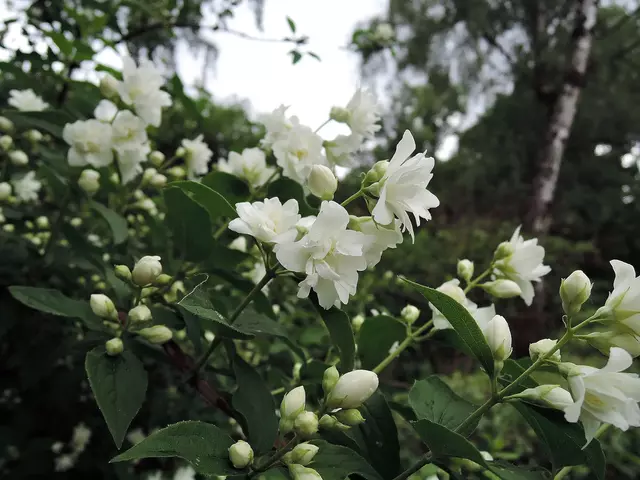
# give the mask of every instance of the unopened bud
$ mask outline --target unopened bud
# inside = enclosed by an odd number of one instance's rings
[[[310,436],[314,434],[318,431],[318,419],[316,414],[308,411],[304,411],[297,416],[294,421],[294,429],[296,433],[302,436]]]
[[[24,166],[28,164],[29,160],[28,156],[24,151],[20,150],[14,150],[9,153],[9,158],[12,164],[18,166]]]
[[[13,140],[11,136],[7,135],[4,135],[0,136],[0,148],[5,151],[8,151],[11,147],[13,143]]]
[[[119,83],[112,75],[108,74],[101,79],[99,87],[102,94],[107,98],[113,98],[119,95],[118,91]]]
[[[547,354],[549,352],[556,346],[558,340],[547,339],[543,339],[529,345],[529,353],[532,360],[535,361],[540,357]],[[547,360],[556,361],[561,361],[561,355],[560,350],[556,350]]]
[[[149,184],[152,186],[156,188],[161,188],[165,186],[167,182],[167,177],[162,174],[158,173],[154,175],[150,178]]]
[[[560,295],[562,302],[563,309],[567,315],[574,315],[580,311],[582,306],[590,296],[592,287],[590,280],[583,271],[577,270],[561,281],[560,290]]]
[[[391,42],[395,36],[395,32],[393,26],[386,22],[384,22],[377,25],[375,29],[373,34],[373,38],[378,42],[382,44],[387,44]]]
[[[89,195],[93,195],[99,190],[100,186],[100,173],[95,170],[91,169],[86,169],[82,171],[78,181],[78,184],[82,190],[86,192]]]
[[[283,461],[288,464],[308,465],[313,459],[317,453],[320,448],[315,445],[306,442],[298,445],[290,452],[289,452],[283,457]]]
[[[243,440],[239,440],[231,446],[228,450],[229,454],[229,458],[233,466],[238,469],[242,469],[252,464],[254,457],[254,453],[250,444]]]
[[[335,121],[341,123],[347,123],[350,121],[351,115],[350,111],[346,108],[334,106],[330,111],[330,118]]]
[[[511,355],[512,349],[512,338],[509,326],[505,318],[499,315],[495,315],[488,323],[484,331],[484,335],[496,361],[497,362],[503,362]]]
[[[337,180],[331,169],[323,165],[314,165],[311,170],[307,179],[307,185],[311,193],[315,196],[323,200],[331,200],[336,192],[338,184]]]
[[[162,272],[162,267],[159,256],[144,256],[136,263],[132,272],[132,279],[135,284],[139,286],[145,286],[154,283],[155,281]]]
[[[347,409],[345,410],[340,410],[334,414],[338,421],[349,426],[356,426],[366,421],[358,409]]]
[[[113,302],[109,297],[103,294],[92,294],[90,298],[90,306],[94,314],[102,318],[109,319],[117,320],[117,311]]]
[[[153,344],[163,344],[167,342],[172,339],[173,335],[172,331],[167,327],[163,325],[156,325],[151,327],[150,327],[139,330],[137,333],[148,341]]]
[[[130,310],[128,313],[128,318],[131,323],[142,323],[150,321],[152,318],[152,314],[149,308],[145,305],[138,305]]]
[[[349,431],[350,427],[338,421],[333,415],[324,414],[319,421],[319,427],[324,430],[328,430]]]
[[[299,386],[284,395],[280,408],[281,430],[285,433],[293,428],[293,422],[299,414],[303,412],[305,408],[306,398],[306,393],[303,386]],[[285,423],[284,427],[289,427],[283,430],[283,422]]]
[[[157,167],[161,166],[164,162],[165,160],[165,156],[162,152],[155,150],[157,151],[152,151],[149,155],[149,159],[153,165]]]
[[[11,196],[12,192],[12,186],[7,182],[1,182],[0,185],[0,201],[3,201],[7,199]]]
[[[362,184],[362,188],[366,188],[370,187],[380,181],[384,176],[388,167],[389,162],[384,160],[378,162],[368,171],[363,180]]]
[[[35,222],[37,227],[42,230],[48,229],[50,225],[48,217],[44,216],[40,216],[36,218],[36,222]]]
[[[150,168],[145,169],[142,175],[142,180],[141,178],[142,185],[146,185],[147,184],[151,181],[152,177],[158,173],[156,169],[152,167],[148,167]]]
[[[314,469],[297,464],[289,464],[289,472],[293,480],[322,480],[322,478],[318,472]]]
[[[25,137],[30,141],[34,143],[37,143],[43,140],[44,136],[43,135],[40,131],[34,129],[30,129],[32,130],[28,130],[25,134]]]
[[[634,358],[640,356],[640,337],[630,331],[625,331],[614,329],[614,330],[603,332],[596,332],[585,335],[584,339],[593,347],[597,349],[603,354],[608,356],[612,347],[618,347],[624,349]]]
[[[172,282],[172,278],[170,275],[166,274],[163,273],[157,277],[154,283],[155,285],[160,286],[165,286]]]
[[[516,398],[528,400],[542,406],[563,410],[574,403],[571,393],[557,385],[541,385],[537,387],[526,389],[518,394],[513,395],[507,398]]]
[[[522,293],[521,289],[518,284],[511,280],[503,279],[499,279],[481,284],[480,287],[496,298],[506,299],[507,298],[512,298],[518,296]]]
[[[494,260],[501,260],[509,257],[515,252],[515,247],[509,242],[503,242],[499,244],[494,253]]]
[[[112,356],[116,356],[122,353],[124,349],[123,341],[119,338],[115,337],[105,342],[105,348],[108,355]]]
[[[420,310],[416,307],[412,305],[406,305],[401,311],[401,317],[407,324],[411,325],[419,318],[420,314]]]
[[[378,377],[374,372],[366,370],[354,370],[341,376],[336,384],[328,396],[326,404],[330,408],[341,408],[348,409],[360,407],[378,388]]]
[[[183,157],[186,155],[187,151],[184,147],[180,146],[182,147],[178,147],[175,154],[177,157]]]
[[[169,175],[177,179],[181,179],[186,177],[186,171],[183,167],[179,166],[175,166],[168,169],[167,172]]]
[[[351,319],[351,323],[354,333],[358,333],[365,321],[365,317],[361,314],[358,314]]]
[[[323,390],[326,397],[331,392],[337,383],[340,376],[338,371],[335,366],[331,366],[324,371],[322,383]]]
[[[132,276],[131,272],[128,266],[124,265],[118,265],[116,266],[115,266],[114,270],[116,277],[122,280],[126,281],[130,281]]]
[[[0,116],[0,131],[5,132],[9,132],[13,130],[14,126],[12,121],[7,118],[3,116]]]
[[[474,270],[474,263],[467,259],[463,259],[458,261],[457,266],[457,273],[459,277],[467,282],[469,282],[473,276]]]

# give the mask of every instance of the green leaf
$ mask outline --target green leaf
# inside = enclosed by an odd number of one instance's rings
[[[163,192],[167,208],[166,221],[172,232],[175,246],[184,256],[185,260],[196,261],[204,259],[209,255],[210,247],[213,243],[211,231],[211,223],[209,215],[203,206],[192,199],[178,187],[168,187]]]
[[[52,110],[33,112],[29,112],[14,110],[3,110],[0,114],[8,118],[20,129],[28,129],[32,128],[46,132],[57,138],[62,139],[62,131],[65,124],[74,122],[76,119],[72,117],[66,112],[59,110]]]
[[[234,324],[235,327],[244,332],[257,336],[261,335],[274,336],[282,338],[288,338],[288,333],[284,327],[280,324],[267,316],[257,312],[250,308],[248,308],[242,312]]]
[[[292,56],[292,64],[294,65],[298,63],[301,59],[302,58],[302,54],[297,50],[292,50],[288,53]]]
[[[200,317],[197,316],[185,309],[181,309],[181,311],[184,322],[187,335],[193,346],[196,354],[200,355],[203,351],[202,339],[203,335]]]
[[[383,478],[392,479],[400,472],[400,449],[397,428],[390,409],[383,394],[377,391],[359,408],[366,421],[353,430],[354,436],[365,446],[368,458],[371,464],[380,474]]]
[[[422,419],[412,424],[414,428],[422,440],[429,448],[435,458],[440,458],[451,457],[468,459],[488,469],[488,466],[478,449],[465,438],[444,426],[426,419]]]
[[[454,392],[437,376],[430,376],[423,380],[415,382],[409,393],[409,403],[418,419],[425,419],[444,426],[451,430],[455,430],[476,409],[474,405],[460,397]],[[477,421],[460,433],[465,436],[470,435],[476,427]]]
[[[287,15],[286,19],[289,27],[292,33],[295,33],[296,31],[296,25],[294,21],[288,16]]]
[[[436,290],[411,281],[405,278],[401,278],[407,283],[422,294],[426,298],[445,316],[468,349],[482,365],[489,375],[493,374],[494,368],[494,362],[492,353],[482,331],[467,309],[447,295]]]
[[[233,359],[233,367],[238,387],[232,398],[232,407],[242,415],[244,422],[243,429],[247,434],[251,445],[258,455],[271,450],[278,434],[278,419],[275,413],[276,407],[268,385],[264,382],[259,373],[236,354]]]
[[[237,215],[235,210],[231,203],[220,193],[203,183],[191,181],[172,182],[169,186],[179,188],[184,191],[190,193],[196,202],[207,210],[211,220],[216,220],[222,217],[236,217]]]
[[[145,439],[125,452],[112,459],[111,462],[117,462],[147,458],[179,457],[189,462],[197,473],[204,475],[237,475],[243,472],[232,467],[228,455],[228,449],[235,442],[227,434],[212,424],[196,421],[186,421],[173,424],[150,435]]]
[[[326,310],[317,304],[317,298],[313,295],[312,301],[323,320],[329,332],[332,342],[337,348],[340,354],[340,370],[345,373],[353,369],[355,361],[355,341],[349,318],[346,313],[334,307],[328,310]]]
[[[344,480],[351,475],[358,475],[368,480],[382,480],[382,478],[372,466],[361,456],[354,451],[344,446],[333,445],[324,441],[317,440],[312,442],[320,448],[314,459],[310,467],[314,469],[319,473],[323,480]]]
[[[359,333],[358,342],[358,355],[361,361],[363,368],[371,370],[377,366],[381,361],[385,359],[394,343],[403,341],[407,335],[407,329],[405,324],[392,317],[383,315],[369,318],[363,324]]]
[[[249,186],[243,181],[234,175],[224,172],[214,171],[202,178],[202,183],[224,197],[229,204],[233,206],[237,203],[247,201],[250,196]],[[235,210],[232,216],[235,216]]]
[[[241,330],[234,325],[229,324],[226,318],[225,318],[214,309],[205,288],[206,279],[180,300],[177,307],[194,315],[204,322],[208,329],[212,329],[218,334],[224,337],[229,338],[247,339],[253,337],[254,335]]]
[[[283,204],[286,200],[293,199],[297,200],[299,207],[299,213],[304,216],[313,215],[317,215],[318,210],[311,207],[308,203],[306,199],[301,185],[293,180],[285,177],[282,177],[268,185],[267,197],[276,197],[280,198]]]
[[[82,319],[86,324],[94,329],[103,330],[102,320],[94,314],[88,302],[72,299],[66,296],[57,290],[34,287],[22,286],[10,286],[9,291],[14,298],[28,307],[50,314],[58,316]]]
[[[128,237],[128,225],[126,219],[111,209],[95,201],[90,201],[89,205],[101,215],[107,222],[112,232],[114,244],[118,245],[126,241]]]
[[[145,398],[147,386],[147,375],[141,362],[130,351],[126,350],[120,355],[113,357],[107,355],[103,346],[99,346],[87,353],[85,367],[89,382],[97,403],[103,415],[117,447],[121,447],[124,437],[131,422],[139,410]]]
[[[62,54],[66,57],[71,57],[73,50],[73,42],[67,39],[62,32],[54,31],[46,33],[51,38]]]

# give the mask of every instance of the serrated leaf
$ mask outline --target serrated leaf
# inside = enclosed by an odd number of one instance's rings
[[[417,419],[425,419],[444,426],[451,430],[455,430],[477,407],[460,397],[454,392],[441,380],[436,376],[430,376],[423,380],[415,382],[409,393],[409,403],[415,414]],[[460,433],[464,436],[470,435],[476,427],[477,421]]]
[[[244,431],[248,434],[249,441],[256,453],[265,453],[271,450],[278,434],[278,419],[275,412],[276,408],[270,389],[256,370],[236,354],[233,359],[233,367],[238,387],[232,398],[232,407],[242,415],[244,422]]]
[[[179,250],[186,260],[197,261],[207,258],[210,252],[210,247],[213,243],[211,231],[211,221],[206,209],[199,203],[191,198],[178,187],[169,187],[163,191],[165,202],[167,207],[166,222],[172,233],[175,246]]]
[[[392,346],[397,342],[401,342],[407,337],[407,330],[406,325],[392,317],[384,315],[380,315],[366,319],[360,330],[358,338],[358,354],[363,368],[372,370],[382,361],[387,357]]]
[[[141,362],[130,351],[126,350],[121,354],[114,357],[107,355],[103,346],[99,346],[86,354],[85,367],[89,382],[97,403],[101,411],[117,447],[121,447],[124,437],[131,422],[139,410],[145,398],[147,386],[147,375]]]
[[[202,184],[212,189],[225,198],[228,203],[233,206],[240,202],[248,201],[250,194],[249,188],[247,184],[236,176],[225,172],[215,171],[208,174],[201,180]],[[235,209],[232,215],[235,216]]]
[[[147,458],[177,457],[188,461],[197,473],[205,475],[236,475],[241,474],[242,470],[233,468],[228,458],[228,449],[235,442],[227,434],[212,424],[196,421],[185,421],[168,426],[151,434],[141,442],[111,460],[111,462],[117,462]]]
[[[492,353],[482,331],[475,320],[466,308],[447,295],[434,289],[419,284],[411,281],[405,278],[401,278],[408,284],[419,292],[426,298],[445,316],[468,349],[482,365],[489,375],[493,374],[494,368],[494,362]]]
[[[324,441],[317,440],[312,442],[320,448],[314,459],[310,467],[314,469],[319,473],[323,480],[344,480],[351,475],[358,475],[368,480],[382,480],[382,478],[372,466],[361,456],[354,451],[346,447],[330,444]]]
[[[211,219],[214,220],[224,217],[233,217],[237,216],[235,209],[229,201],[220,193],[203,183],[191,181],[179,181],[170,183],[169,187],[176,187],[191,194],[196,202],[206,209]]]
[[[328,330],[333,344],[338,350],[340,354],[340,370],[345,373],[353,369],[355,361],[355,341],[349,318],[346,313],[334,307],[328,310],[324,310],[317,302],[315,295],[310,298]]]
[[[89,203],[90,207],[97,211],[106,221],[108,224],[112,233],[114,244],[118,245],[124,242],[128,239],[128,225],[126,219],[111,209],[95,201],[90,201]]]

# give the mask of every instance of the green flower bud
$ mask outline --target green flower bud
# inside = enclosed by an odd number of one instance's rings
[[[367,173],[364,178],[362,182],[362,188],[368,188],[379,182],[384,176],[388,167],[389,162],[385,160],[376,163]]]
[[[310,436],[316,433],[318,429],[319,422],[316,414],[312,412],[306,411],[301,413],[295,418],[294,423],[294,429],[296,433],[302,436]]]
[[[332,171],[328,167],[321,165],[314,165],[311,170],[307,179],[307,185],[311,193],[315,196],[323,200],[332,200],[337,189],[338,183],[336,178]]]
[[[329,395],[338,381],[340,376],[338,371],[335,366],[331,366],[325,370],[323,376],[322,385],[325,396]]]
[[[351,115],[350,111],[346,108],[334,106],[330,111],[330,118],[335,121],[341,123],[347,123],[350,121]]]
[[[290,452],[289,452],[283,457],[283,461],[287,464],[291,464],[308,465],[313,459],[317,453],[320,448],[315,445],[306,442],[298,445]]]
[[[481,284],[480,287],[496,298],[506,299],[507,298],[512,298],[520,295],[522,291],[518,284],[511,280],[503,279],[499,279]]]
[[[128,318],[130,322],[135,323],[144,323],[150,321],[152,318],[152,314],[149,308],[145,305],[138,305],[130,310],[128,314]]]
[[[557,340],[547,339],[543,339],[529,345],[529,353],[532,360],[536,361],[540,356],[545,355],[555,347],[557,343]],[[561,361],[561,354],[559,349],[547,359],[553,361]]]
[[[574,315],[580,311],[583,304],[587,301],[590,296],[592,287],[590,280],[583,271],[577,270],[561,281],[560,290],[560,295],[562,302],[563,309],[567,315]]]
[[[112,356],[116,356],[122,353],[124,349],[123,341],[119,338],[115,337],[106,342],[105,343],[105,348],[108,355]]]
[[[172,331],[167,327],[163,325],[158,325],[146,328],[145,328],[138,331],[137,333],[148,341],[153,344],[163,344],[171,340],[173,335]]]
[[[114,270],[116,277],[122,280],[126,281],[130,281],[131,279],[131,272],[128,266],[124,265],[118,265],[116,266],[115,266]]]
[[[458,261],[457,268],[457,273],[459,277],[467,282],[469,282],[473,276],[474,270],[474,263],[467,259],[463,259]]]
[[[90,306],[94,314],[102,318],[116,320],[118,319],[117,311],[113,302],[109,297],[103,294],[92,294],[90,298]]]
[[[252,464],[254,457],[254,453],[250,444],[243,440],[239,440],[231,446],[228,450],[229,454],[229,458],[233,466],[238,469],[243,469]]]
[[[365,317],[363,316],[364,315],[358,314],[351,319],[351,323],[354,333],[358,333],[360,330],[365,321]]]
[[[506,241],[499,244],[494,253],[494,260],[501,260],[509,257],[515,252],[515,248],[510,242]]]
[[[151,163],[157,167],[161,166],[164,162],[165,160],[165,156],[162,152],[155,150],[157,151],[152,151],[149,155],[149,159]]]
[[[420,314],[420,310],[416,307],[412,305],[406,305],[401,312],[401,317],[407,324],[411,325],[419,318]]]
[[[349,431],[350,427],[340,422],[333,416],[326,414],[321,417],[319,423],[319,427],[323,429],[328,430]]]
[[[349,426],[356,426],[366,421],[358,409],[348,409],[346,410],[340,410],[334,414],[338,421]]]

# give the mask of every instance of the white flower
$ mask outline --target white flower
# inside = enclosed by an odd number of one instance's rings
[[[527,305],[531,305],[534,295],[534,291],[533,282],[539,282],[541,277],[547,274],[551,271],[550,267],[542,264],[544,259],[545,251],[543,247],[538,245],[538,241],[536,238],[525,240],[520,234],[520,227],[518,227],[509,242],[510,247],[514,251],[510,255],[496,262],[496,267],[495,274],[499,277],[504,277],[517,283],[521,290],[521,297]]]
[[[126,150],[122,149],[118,151],[118,165],[121,176],[121,180],[123,184],[127,184],[138,176],[143,170],[142,165],[141,164],[146,161],[150,148],[148,144],[138,144]]]
[[[267,166],[265,153],[260,148],[248,148],[243,150],[241,154],[234,152],[230,152],[228,160],[220,159],[218,163],[218,168],[220,171],[232,174],[247,181],[253,187],[259,187],[265,184],[276,170]]]
[[[378,387],[379,380],[377,374],[368,370],[354,370],[341,376],[336,384],[328,395],[326,405],[330,408],[342,408],[347,409],[358,408],[367,400],[371,397]]]
[[[129,105],[133,105],[136,112],[146,123],[156,127],[160,125],[161,119],[162,108],[172,105],[170,94],[159,89],[164,85],[164,79],[161,74],[152,63],[147,59],[142,59],[139,66],[136,66],[134,60],[126,56],[123,60],[123,81],[118,83],[118,92],[123,102]]]
[[[128,110],[121,110],[115,117],[112,124],[112,139],[114,148],[119,151],[134,150],[139,148],[148,141],[146,129],[146,126],[143,120]]]
[[[192,140],[184,139],[181,144],[185,150],[185,158],[188,174],[188,178],[192,180],[199,176],[206,174],[208,171],[208,163],[211,158],[213,153],[208,146],[203,140],[203,135],[201,134]]]
[[[484,330],[492,318],[496,315],[495,308],[493,304],[486,307],[479,307],[473,302],[467,298],[464,292],[460,287],[460,283],[458,279],[453,279],[444,283],[436,289],[452,298],[466,309],[476,321],[481,329]],[[451,324],[441,312],[430,303],[428,304],[433,313],[432,319],[433,321],[433,328],[437,330],[443,329],[452,328]]]
[[[293,389],[284,395],[280,407],[280,413],[281,421],[285,422],[289,421],[293,422],[298,415],[305,410],[306,398],[306,393],[303,386],[300,386]]]
[[[292,242],[297,235],[296,224],[301,218],[298,212],[298,202],[293,198],[282,204],[278,198],[268,198],[261,202],[242,202],[235,205],[239,218],[231,221],[228,228],[238,233],[250,235],[263,242],[270,243]]]
[[[349,296],[355,294],[358,280],[358,272],[366,269],[367,263],[363,254],[365,245],[368,241],[367,236],[360,232],[348,230],[349,216],[345,208],[332,201],[324,201],[321,206],[320,213],[306,235],[295,243],[277,245],[275,249],[277,258],[284,267],[295,272],[304,272],[307,276],[299,285],[298,298],[306,298],[312,288],[317,292],[319,304],[326,309],[348,302]]]
[[[409,230],[410,234],[414,237],[413,227],[408,213],[412,213],[419,227],[421,218],[430,219],[431,215],[428,209],[438,207],[439,201],[436,196],[429,192],[426,188],[433,175],[434,159],[422,153],[410,157],[416,146],[412,134],[407,130],[398,144],[396,150],[387,167],[384,175],[379,183],[380,188],[378,201],[372,212],[373,217],[379,224],[388,225],[397,217],[402,223],[404,230]]]
[[[323,139],[309,128],[296,122],[280,139],[273,144],[273,151],[278,164],[283,170],[283,175],[294,180],[300,184],[304,185],[312,167],[317,164],[324,165],[328,164],[322,153]]]
[[[49,108],[49,104],[43,101],[43,99],[36,94],[32,89],[18,90],[12,89],[9,93],[10,97],[8,101],[9,105],[21,111],[42,111]]]
[[[118,112],[117,106],[112,102],[108,100],[102,99],[94,111],[94,116],[97,120],[108,123],[111,123]]]
[[[509,326],[505,318],[499,315],[495,315],[488,323],[483,332],[490,348],[496,361],[504,361],[512,354],[512,338]]]
[[[353,229],[362,232],[368,237],[364,247],[364,255],[369,268],[378,264],[384,251],[389,248],[393,248],[402,243],[403,239],[402,231],[400,230],[401,224],[397,219],[393,223],[393,228],[389,228],[388,226],[378,225],[374,222],[372,217],[359,217],[353,224]]]
[[[36,179],[36,173],[32,171],[17,179],[13,178],[11,182],[13,186],[14,195],[22,202],[27,202],[36,201],[38,198],[38,193],[42,186],[41,182]]]
[[[636,277],[634,266],[618,260],[612,260],[610,263],[614,269],[615,275],[613,286],[613,290],[609,295],[604,306],[596,312],[596,316],[600,316],[604,320],[612,320],[624,327],[630,328],[635,334],[640,336],[640,277]]]
[[[325,152],[330,163],[337,165],[348,167],[354,166],[354,161],[352,155],[355,152],[362,146],[363,138],[362,136],[355,134],[349,135],[338,135],[333,141],[324,141]]]
[[[173,480],[195,480],[196,471],[192,467],[188,466],[184,466],[176,470],[174,475]]]
[[[55,459],[55,471],[59,472],[63,472],[72,469],[75,464],[77,460],[77,455],[66,454],[60,456]]]
[[[261,144],[266,147],[270,147],[276,142],[284,137],[288,131],[292,128],[292,122],[286,116],[286,111],[289,107],[281,105],[271,113],[267,114],[263,114],[258,117],[258,121],[264,125],[266,130],[265,137],[262,139]]]
[[[625,327],[617,328],[613,327],[610,331],[600,332],[593,332],[583,337],[591,346],[599,350],[602,354],[607,355],[612,347],[619,347],[627,351],[633,358],[640,356],[640,337],[632,332],[625,331]]]
[[[75,427],[73,432],[71,444],[74,451],[79,452],[83,452],[91,437],[91,431],[85,424],[81,423]]]
[[[113,161],[112,138],[112,126],[94,119],[89,120],[79,120],[73,123],[65,125],[63,132],[63,138],[67,144],[71,147],[68,152],[68,162],[70,166],[75,167],[90,165],[94,167],[99,168],[109,165]]]
[[[624,431],[633,426],[640,426],[640,409],[638,405],[640,398],[640,379],[637,374],[629,373],[620,373],[632,366],[632,358],[624,349],[612,347],[607,365],[600,370],[589,366],[582,366],[569,363],[561,364],[560,370],[568,376],[568,380],[574,403],[565,408],[565,417],[567,421],[574,422],[581,421],[584,427],[587,443],[591,441],[601,423],[611,424]]]
[[[380,119],[379,107],[375,97],[372,93],[364,89],[359,88],[348,103],[345,110],[349,113],[347,123],[354,134],[364,137],[371,137],[382,127],[377,123]]]

